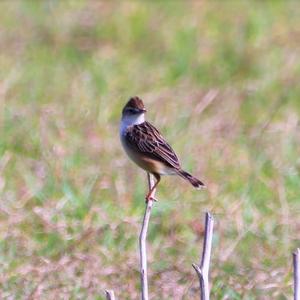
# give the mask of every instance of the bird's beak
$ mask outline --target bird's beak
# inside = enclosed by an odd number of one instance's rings
[[[140,112],[146,113],[147,111],[145,108],[144,109],[140,109]]]

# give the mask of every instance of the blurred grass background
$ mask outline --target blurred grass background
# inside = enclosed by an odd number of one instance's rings
[[[146,186],[145,174],[126,159],[119,142],[118,127],[121,109],[130,96],[137,95],[143,98],[148,109],[148,119],[159,128],[176,150],[185,168],[203,180],[208,186],[207,191],[197,192],[179,178],[164,178],[158,190],[159,201],[155,206],[149,234],[149,259],[151,299],[196,299],[198,284],[191,264],[199,260],[202,243],[204,211],[214,212],[216,222],[211,270],[212,299],[292,299],[291,253],[299,244],[300,220],[299,190],[300,186],[299,134],[300,92],[300,7],[296,1],[234,1],[233,2],[177,1],[5,1],[0,3],[0,102],[1,106],[0,173],[0,299],[103,299],[104,288],[114,288],[119,299],[139,299],[139,284],[137,238],[143,211]]]

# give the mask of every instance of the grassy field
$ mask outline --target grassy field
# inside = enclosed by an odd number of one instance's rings
[[[130,96],[137,95],[144,99],[149,112],[147,118],[159,128],[176,150],[184,167],[204,181],[209,188],[205,191],[196,191],[179,178],[163,178],[157,194],[159,201],[154,207],[149,232],[149,273],[151,299],[196,299],[198,288],[196,276],[191,264],[198,261],[202,247],[204,211],[211,210],[216,220],[211,269],[212,299],[292,299],[292,251],[300,245],[300,121],[300,5],[295,1],[235,1],[234,2],[178,1],[5,1],[0,2],[0,127],[0,299],[104,299],[103,289],[113,288],[119,299],[139,299],[139,279],[137,239],[144,207],[146,175],[128,160],[121,148],[118,135],[120,110]]]

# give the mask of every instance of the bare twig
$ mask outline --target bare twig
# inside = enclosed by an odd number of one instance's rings
[[[198,115],[202,113],[216,98],[219,92],[217,89],[210,89],[207,94],[203,97],[202,101],[197,104],[194,110],[194,112]]]
[[[294,277],[294,300],[300,300],[300,248],[296,248],[298,249],[293,253],[293,259]]]
[[[208,211],[205,216],[205,230],[203,248],[202,257],[200,265],[194,264],[193,265],[194,268],[197,273],[199,279],[200,289],[200,299],[203,300],[208,300],[210,299],[209,288],[209,277],[208,279],[211,253],[212,244],[213,230],[213,224],[214,222],[213,217]]]
[[[112,290],[105,290],[106,295],[106,299],[109,300],[115,300],[115,298],[114,291]]]
[[[147,201],[141,230],[139,238],[140,261],[140,263],[141,283],[142,293],[142,300],[147,300],[149,299],[148,288],[147,265],[147,255],[146,242],[148,227],[149,222],[152,208],[154,200],[149,199],[151,200]],[[154,183],[153,177],[148,172],[148,178],[149,190],[153,187]]]

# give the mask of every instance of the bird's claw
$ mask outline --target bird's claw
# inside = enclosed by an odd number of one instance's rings
[[[145,198],[146,201],[144,202],[148,203],[151,199],[151,201],[158,202],[158,200],[154,197],[150,195],[148,197],[148,194]]]

